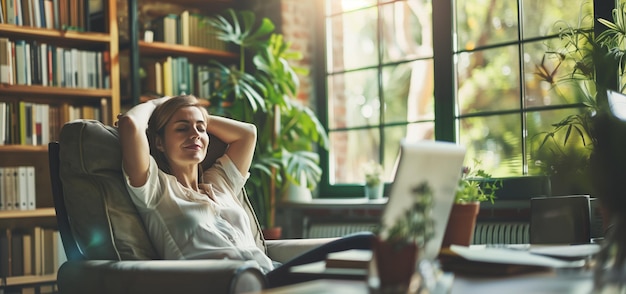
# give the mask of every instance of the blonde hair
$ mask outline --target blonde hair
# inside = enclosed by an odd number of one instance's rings
[[[159,168],[166,173],[171,174],[171,171],[169,163],[164,153],[157,148],[157,140],[160,139],[164,142],[165,127],[167,124],[178,110],[185,107],[197,107],[201,112],[206,122],[208,122],[209,115],[206,109],[200,105],[198,99],[192,95],[181,95],[172,98],[157,106],[149,118],[146,134],[148,139],[150,149],[150,153],[155,160]],[[199,164],[199,174],[201,174],[202,170],[201,166]]]

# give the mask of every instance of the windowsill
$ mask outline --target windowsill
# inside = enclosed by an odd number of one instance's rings
[[[278,205],[283,208],[330,208],[334,207],[339,208],[345,207],[358,208],[373,208],[379,206],[384,206],[387,202],[389,198],[385,197],[384,198],[372,200],[364,198],[317,198],[313,199],[309,202],[282,202]]]

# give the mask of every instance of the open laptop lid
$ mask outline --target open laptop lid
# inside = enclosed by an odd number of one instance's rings
[[[463,163],[466,151],[464,147],[459,146],[454,143],[433,141],[413,142],[402,141],[400,145],[400,153],[399,162],[391,188],[388,202],[384,210],[381,220],[383,228],[390,228],[396,220],[404,215],[407,209],[411,208],[416,198],[412,192],[416,186],[426,181],[433,191],[433,207],[432,215],[435,221],[434,236],[426,245],[423,258],[435,259],[439,253],[455,194],[462,171]],[[385,238],[388,232],[382,231],[380,236]]]

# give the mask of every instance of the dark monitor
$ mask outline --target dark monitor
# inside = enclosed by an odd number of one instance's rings
[[[591,236],[590,221],[590,199],[588,195],[574,195],[572,196],[536,197],[531,199],[530,238],[530,244],[583,244],[590,243]]]

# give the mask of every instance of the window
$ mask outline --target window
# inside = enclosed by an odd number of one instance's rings
[[[558,28],[565,23],[586,28],[593,28],[593,17],[579,19],[579,15],[592,15],[594,4],[588,1],[544,0],[495,1],[473,0],[442,1],[422,0],[326,0],[323,9],[324,33],[318,43],[325,44],[326,52],[318,52],[326,61],[321,89],[325,89],[327,96],[320,116],[327,121],[331,148],[322,156],[325,175],[320,186],[321,197],[362,196],[363,164],[371,159],[383,163],[389,182],[397,159],[400,140],[446,140],[459,142],[468,148],[466,163],[478,160],[482,168],[499,177],[541,174],[532,153],[539,133],[551,130],[551,124],[580,109],[582,100],[576,95],[565,95],[537,74],[538,68],[542,66],[553,72],[558,60],[544,58],[546,51],[559,46]],[[559,73],[565,73],[572,64],[561,64]]]

